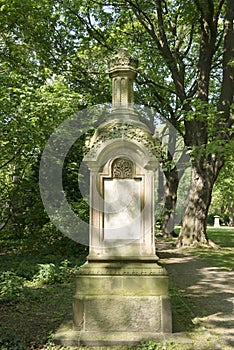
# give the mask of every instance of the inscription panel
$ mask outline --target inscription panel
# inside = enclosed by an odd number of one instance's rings
[[[140,239],[141,235],[141,179],[128,179],[115,178],[111,179],[104,179],[104,240],[117,239],[126,240],[133,239],[133,240]]]

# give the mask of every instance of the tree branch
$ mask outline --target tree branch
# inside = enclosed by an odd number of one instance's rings
[[[8,215],[7,216],[6,220],[2,225],[0,228],[0,231],[2,231],[7,225],[12,215],[11,208],[9,207]]]
[[[73,15],[77,17],[81,24],[83,24],[86,28],[91,37],[104,47],[105,47],[109,50],[113,51],[113,47],[111,47],[106,43],[106,39],[104,37],[91,23],[89,11],[89,8],[87,9],[88,13],[87,12],[88,22],[76,11],[74,11],[70,6],[66,7],[70,10]]]
[[[156,32],[155,27],[149,16],[138,6],[133,2],[130,0],[126,0],[126,4],[127,2],[130,6],[130,7],[136,16],[139,21],[145,29],[150,36],[156,41],[158,47],[161,47],[159,38],[158,37]]]
[[[188,45],[185,51],[182,55],[182,59],[186,57],[188,54],[191,48],[193,41],[194,27],[193,23],[191,29],[190,33],[190,37]]]
[[[4,167],[13,161],[20,152],[22,148],[20,148],[15,154],[15,155],[3,164],[0,166],[0,169],[4,168]]]
[[[218,21],[222,8],[224,4],[225,0],[220,0],[219,5],[218,5],[216,13],[215,18],[216,23],[218,23]]]

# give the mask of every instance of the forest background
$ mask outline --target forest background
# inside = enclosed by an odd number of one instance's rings
[[[156,116],[161,116],[173,126],[182,139],[190,155],[191,167],[191,182],[177,244],[183,246],[201,244],[211,244],[206,230],[207,222],[212,222],[214,213],[221,216],[223,224],[233,225],[234,190],[233,169],[233,149],[234,33],[233,29],[234,5],[233,0],[155,1],[83,1],[77,0],[7,1],[1,0],[0,7],[1,50],[0,57],[0,97],[1,109],[0,114],[1,134],[0,175],[1,239],[15,239],[35,245],[51,244],[64,238],[49,220],[42,203],[39,188],[39,170],[41,154],[50,135],[68,117],[88,107],[111,102],[111,89],[107,65],[109,59],[122,47],[126,47],[131,55],[139,60],[140,64],[135,90],[135,103],[153,108]],[[170,150],[162,167],[164,178],[163,210],[157,220],[164,236],[174,235],[174,218],[178,189],[183,172],[179,167],[180,160],[173,159],[174,154]],[[73,145],[66,158],[64,166],[63,186],[68,200],[75,211],[84,221],[88,221],[88,205],[82,198],[77,181],[77,172],[83,157],[84,137]],[[146,118],[144,122],[155,132],[155,118]],[[173,138],[168,141],[172,150],[174,145]]]

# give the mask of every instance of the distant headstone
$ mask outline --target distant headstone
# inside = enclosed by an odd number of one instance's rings
[[[214,215],[214,227],[216,228],[220,227],[220,216],[216,215],[215,217]]]

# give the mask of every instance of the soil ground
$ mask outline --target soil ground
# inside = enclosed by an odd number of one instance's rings
[[[196,256],[187,250],[181,249],[176,249],[172,242],[157,241],[157,253],[160,258],[159,263],[164,266],[168,271],[172,304],[174,339],[182,340],[184,333],[188,334],[189,344],[178,344],[158,347],[156,348],[183,350],[229,350],[234,349],[234,315],[233,311],[234,295],[234,271],[228,271],[215,266],[215,262],[211,263]],[[17,301],[0,304],[0,350],[44,349],[53,350],[60,348],[48,344],[48,337],[53,340],[53,335],[65,320],[70,320],[72,316],[72,300],[75,290],[74,280],[68,283],[58,284],[26,289],[22,297]],[[10,346],[1,347],[1,340],[7,335]],[[26,347],[20,346],[21,343],[16,343],[13,336],[26,342]],[[14,255],[12,255],[13,261],[8,260],[9,266],[13,267]],[[233,256],[229,251],[225,258]],[[157,349],[149,346],[142,349]],[[19,257],[15,262],[20,263]],[[8,257],[4,255],[4,260]]]
[[[233,310],[234,300],[234,271],[226,271],[220,268],[212,266],[200,258],[190,254],[189,252],[183,249],[177,249],[173,247],[172,243],[166,242],[157,243],[157,253],[160,258],[160,263],[167,269],[169,277],[171,289],[176,288],[183,300],[189,301],[184,304],[184,314],[192,316],[186,321],[191,323],[193,329],[190,333],[193,343],[194,349],[205,349],[230,350],[234,348],[234,314]],[[183,315],[183,304],[180,305],[181,313],[179,316],[175,304],[174,309],[177,314],[173,317],[177,322],[174,322],[174,331],[180,332],[184,322]],[[181,325],[178,323],[181,318]]]

